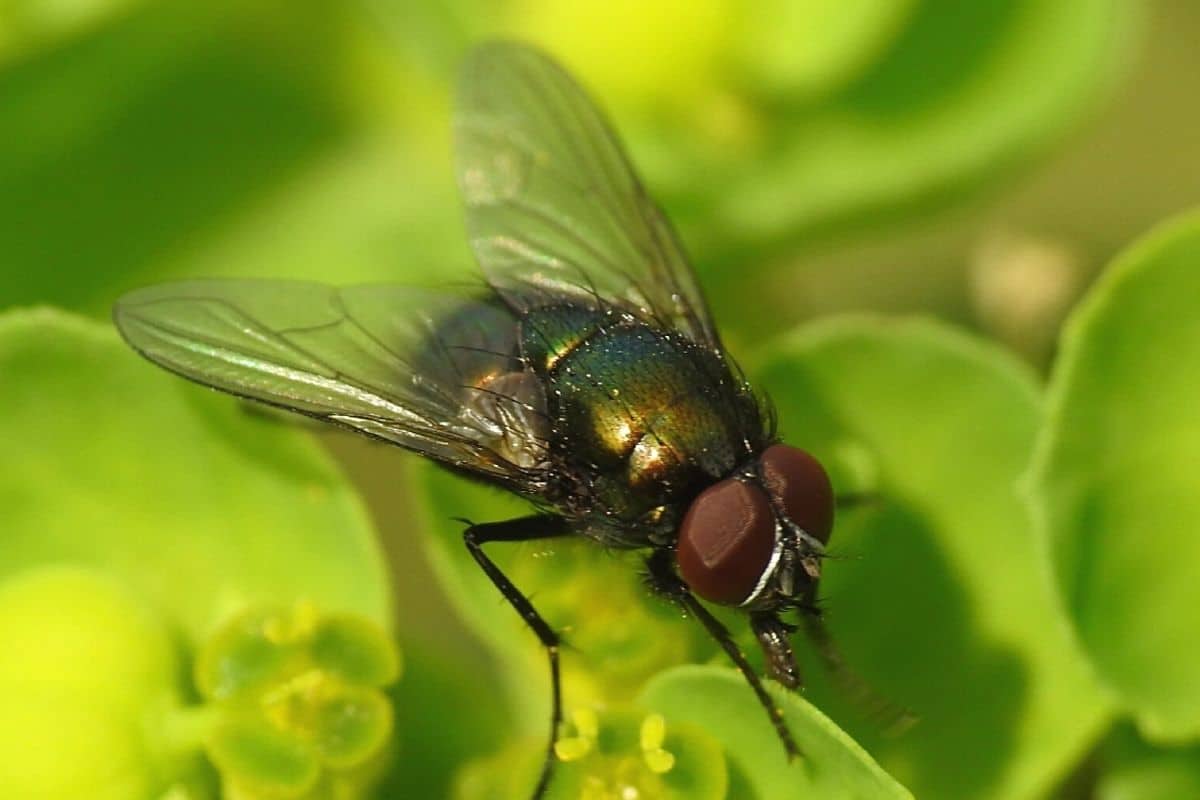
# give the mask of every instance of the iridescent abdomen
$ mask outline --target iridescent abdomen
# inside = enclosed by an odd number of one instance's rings
[[[651,327],[626,315],[571,306],[559,306],[532,311],[522,322],[523,353],[545,380],[555,435],[551,448],[558,448],[557,460],[586,486],[572,486],[572,492],[584,490],[601,512],[620,522],[632,522],[651,510],[688,496],[733,470],[746,457],[746,399],[744,390],[714,353],[680,335]]]

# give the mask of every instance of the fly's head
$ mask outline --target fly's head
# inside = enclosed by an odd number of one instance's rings
[[[815,458],[803,450],[779,443],[765,449],[756,461],[734,475],[707,488],[693,500],[679,529],[676,551],[678,572],[694,593],[710,602],[743,608],[761,614],[772,614],[792,608],[811,609],[826,544],[832,528],[835,498],[827,473]]]

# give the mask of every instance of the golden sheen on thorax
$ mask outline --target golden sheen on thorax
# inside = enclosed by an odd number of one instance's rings
[[[699,476],[723,474],[733,466],[739,440],[728,419],[726,390],[733,387],[721,385],[714,391],[697,390],[712,383],[703,354],[690,342],[617,315],[577,308],[555,308],[535,310],[522,323],[526,359],[541,368],[552,389],[548,401],[550,414],[574,434],[575,449],[568,457],[610,467],[622,466],[632,488],[684,491]]]

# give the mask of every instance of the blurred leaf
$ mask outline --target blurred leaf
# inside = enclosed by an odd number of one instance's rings
[[[1149,736],[1175,740],[1200,735],[1200,583],[1195,579],[1200,550],[1196,527],[1200,509],[1195,477],[1200,459],[1200,303],[1200,213],[1193,212],[1153,232],[1119,258],[1070,318],[1051,383],[1049,411],[1030,478],[1030,496],[1051,559],[1058,593],[1076,633],[1100,675]]]
[[[474,760],[468,763],[457,773],[448,796],[452,800],[516,800],[530,796],[530,787],[535,785],[545,758],[545,747],[536,743],[531,739],[510,741],[505,747],[487,757]],[[574,773],[568,773],[565,781],[560,774],[551,782],[549,791],[561,795],[554,800],[566,800],[573,791],[577,798],[580,793]]]
[[[666,754],[671,768],[662,777],[669,800],[705,800],[729,797],[729,768],[718,738],[699,726],[683,722],[683,716],[669,721],[656,713],[656,717],[665,727],[660,752]],[[645,717],[640,730],[642,740],[643,760],[648,761],[647,723],[650,719]]]
[[[103,313],[119,287],[146,280],[160,260],[219,229],[274,191],[306,161],[332,147],[345,134],[348,114],[337,92],[339,15],[315,2],[300,3],[283,15],[270,3],[240,4],[150,3],[59,46],[39,51],[0,72],[0,235],[10,267],[3,284],[4,304],[49,302]]]
[[[723,745],[727,759],[753,789],[755,798],[814,798],[880,800],[887,798],[912,798],[911,794],[883,771],[859,745],[820,712],[797,695],[772,687],[772,692],[780,704],[804,757],[789,764],[774,729],[741,676],[727,667],[679,667],[659,675],[645,688],[640,701],[645,707],[659,711],[670,720],[694,723],[716,738]]]
[[[228,615],[252,603],[275,604],[307,599],[325,612],[346,611],[365,615],[387,627],[390,615],[385,567],[360,501],[327,457],[305,436],[283,425],[253,419],[233,401],[187,384],[140,361],[109,328],[49,310],[11,312],[0,319],[0,435],[7,455],[0,465],[0,506],[5,509],[4,555],[0,577],[39,564],[57,561],[100,567],[136,588],[181,629],[193,647]]]
[[[46,800],[141,800],[162,790],[161,780],[145,756],[145,736],[139,719],[118,713],[102,700],[75,691],[43,685],[34,687],[0,687],[0,777],[7,798]]]
[[[0,8],[0,66],[24,51],[45,46],[101,22],[107,17],[118,14],[135,4],[138,0],[73,0],[69,2],[48,2],[44,0],[6,0]]]
[[[1166,798],[1185,798],[1200,797],[1200,746],[1173,748],[1155,748],[1140,740],[1134,731],[1126,726],[1121,726],[1104,748],[1104,771],[1098,784],[1096,794],[1096,800],[1162,800]]]
[[[689,215],[687,229],[698,253],[717,248],[742,260],[741,243],[801,240],[830,227],[890,214],[912,213],[954,191],[971,187],[1054,141],[1105,94],[1126,62],[1125,53],[1136,29],[1136,7],[1127,0],[987,0],[965,4],[949,0],[920,0],[908,14],[906,23],[855,81],[813,108],[799,109],[767,128],[762,146],[718,185],[696,215]],[[809,37],[822,38],[822,30],[809,30]]]
[[[722,52],[730,47],[738,16],[735,4],[722,0],[656,0],[648,3],[637,0],[579,0],[565,4],[550,0],[510,0],[491,33],[528,40],[556,54],[572,71],[580,70],[606,102],[642,109],[666,102],[676,103],[682,94],[692,99],[707,92],[707,86],[715,81],[722,65]]]
[[[467,759],[492,752],[500,743],[515,739],[514,723],[506,715],[493,678],[494,665],[476,660],[467,662],[443,660],[434,644],[415,642],[406,648],[405,676],[388,691],[400,718],[395,735],[395,754],[389,760],[389,770],[377,794],[380,798],[449,797],[452,778]],[[544,739],[538,749],[544,753]]]
[[[907,22],[919,0],[769,0],[758,3],[753,13],[745,14],[739,39],[740,55],[754,90],[775,92],[801,101],[813,95],[826,94],[841,87],[871,65]]]
[[[183,277],[252,276],[315,280],[338,284],[390,281],[432,285],[480,279],[468,250],[448,153],[449,122],[445,125],[444,157],[425,158],[411,140],[367,134],[310,163],[290,184],[290,190],[264,202],[217,234],[158,264],[159,275]]]
[[[414,94],[398,124],[406,131],[428,129],[421,119],[441,119],[466,42],[498,34],[534,40],[562,60],[613,119],[652,195],[664,204],[706,280],[714,305],[730,330],[771,327],[765,320],[795,318],[786,297],[772,304],[746,270],[764,270],[834,232],[921,213],[988,184],[1057,141],[1106,96],[1124,70],[1140,28],[1140,7],[1132,0],[996,0],[964,4],[946,0],[889,0],[873,3],[790,2],[782,12],[757,4],[706,3],[686,14],[675,3],[557,4],[533,0],[469,6],[465,0],[435,23],[417,23],[441,44],[407,35],[396,38],[398,71],[425,76],[427,92]],[[457,203],[434,191],[421,218],[458,220]],[[421,263],[429,251],[424,236],[396,242],[403,264]],[[370,5],[401,28],[410,4],[376,0]],[[442,150],[410,141],[428,164],[448,171]],[[765,307],[775,312],[750,321],[746,309]],[[838,24],[819,22],[833,13]]]
[[[180,672],[169,631],[128,589],[107,575],[86,569],[56,566],[30,569],[0,581],[0,689],[0,783],[7,799],[74,800],[79,797],[131,800],[163,795],[169,782],[195,778],[197,764],[176,750],[169,735],[169,717],[180,702]]]
[[[537,38],[573,66],[617,117],[654,194],[665,200],[701,263],[741,286],[744,273],[730,264],[762,264],[832,226],[917,210],[1041,148],[1095,102],[1121,67],[1135,17],[1130,0],[996,0],[966,5],[937,0],[842,4],[814,0],[779,13],[724,2],[567,6],[522,0],[499,7],[460,0],[449,10],[415,10],[391,0],[346,5],[258,2],[136,4],[3,67],[0,76],[0,232],[12,268],[0,287],[6,303],[50,302],[100,313],[120,290],[170,275],[283,275],[339,283],[387,279],[434,282],[462,274],[466,253],[450,168],[447,102],[454,67],[469,39],[500,32]],[[810,89],[804,96],[779,95],[763,74]],[[388,29],[402,29],[389,50],[377,40]],[[738,295],[719,288],[719,307]]]
[[[783,7],[710,3],[683,12],[675,3],[621,4],[599,16],[586,5],[512,1],[510,18],[496,22],[493,30],[534,40],[562,59],[614,114],[654,195],[663,199],[701,262],[726,267],[785,251],[837,227],[913,213],[983,183],[1054,142],[1105,95],[1128,62],[1127,54],[1138,30],[1138,6],[1130,0],[988,0],[966,4],[948,0],[892,0],[870,3],[793,2]],[[810,95],[778,96],[781,82]]]
[[[824,670],[809,667],[810,697],[870,750],[883,767],[921,798],[989,798],[1034,796],[1047,790],[1097,733],[1110,713],[1059,621],[1032,532],[1013,486],[1030,453],[1039,416],[1039,395],[1027,372],[1010,356],[942,325],[921,321],[891,322],[868,318],[850,318],[803,328],[772,346],[758,375],[777,407],[784,440],[810,449],[833,468],[835,486],[843,490],[860,487],[847,478],[847,456],[869,467],[881,498],[875,506],[843,514],[833,535],[822,588],[829,624],[850,665],[887,699],[913,710],[921,720],[903,736],[884,737],[880,720],[867,720],[832,689]]]
[[[0,650],[0,684],[8,687],[44,684],[64,693],[74,692],[141,713],[149,695],[155,703],[176,690],[179,665],[167,630],[124,586],[102,573],[72,567],[50,566],[27,570],[0,582],[0,640],[10,645]]]

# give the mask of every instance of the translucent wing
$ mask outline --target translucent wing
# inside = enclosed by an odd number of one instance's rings
[[[220,390],[346,426],[518,489],[527,489],[544,457],[544,399],[533,375],[524,371],[516,350],[516,324],[511,311],[497,300],[394,285],[359,286],[340,289],[303,281],[207,280],[171,283],[134,291],[121,298],[114,308],[114,320],[126,340],[145,357],[175,373]]]
[[[537,51],[518,44],[497,41],[474,49],[464,66],[459,87],[455,119],[458,171],[472,247],[489,281],[511,302],[527,302],[530,289],[542,288],[550,296],[564,291],[619,300],[700,342],[717,346],[718,338],[699,287],[670,225],[642,188],[610,126],[584,92],[561,67]]]

